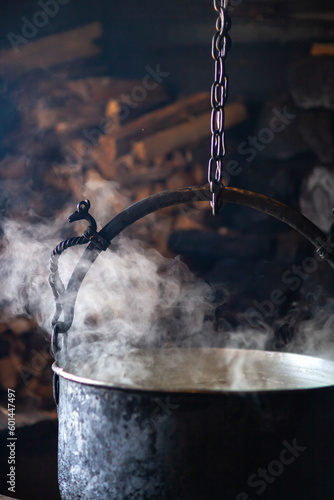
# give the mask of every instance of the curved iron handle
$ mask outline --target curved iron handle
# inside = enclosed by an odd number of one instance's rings
[[[249,207],[268,214],[280,220],[299,232],[312,243],[321,257],[328,261],[334,270],[334,256],[332,240],[333,239],[332,230],[328,238],[317,226],[299,212],[272,198],[253,192],[227,186],[220,194],[219,204],[233,203]],[[162,208],[189,202],[210,202],[211,198],[210,188],[206,186],[194,186],[171,191],[163,191],[139,201],[126,209],[107,223],[97,235],[109,243],[127,227],[145,216]],[[63,291],[64,299],[62,301],[64,317],[64,321],[55,323],[57,328],[53,336],[57,339],[59,334],[66,333],[72,325],[77,294],[82,282],[91,266],[103,249],[93,243],[89,243],[73,272],[68,284],[67,289]],[[58,346],[58,340],[53,348],[56,355]]]

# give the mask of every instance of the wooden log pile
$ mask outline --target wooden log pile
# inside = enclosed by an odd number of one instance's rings
[[[93,41],[102,33],[98,23],[33,42],[22,48],[18,58],[13,61],[7,52],[0,53],[3,75],[9,79],[7,91],[20,117],[19,125],[2,139],[3,156],[0,162],[0,180],[8,192],[3,203],[6,207],[6,215],[10,217],[23,210],[11,201],[29,184],[25,201],[26,209],[41,215],[52,215],[62,211],[64,203],[76,203],[84,197],[85,187],[89,182],[115,181],[130,194],[128,204],[161,190],[206,182],[206,166],[199,163],[192,153],[194,147],[210,139],[210,105],[209,94],[205,92],[175,99],[155,69],[148,66],[142,80],[120,80],[101,73],[101,66],[92,63],[92,57],[99,58],[101,53]],[[242,102],[227,104],[224,127],[228,128],[245,120],[247,112]],[[184,216],[178,217],[174,210],[167,210],[157,216],[157,228],[163,220],[165,233],[184,224]],[[142,237],[146,234],[149,243],[166,252],[166,237],[144,230],[145,223],[138,230]],[[187,222],[192,227],[198,227],[199,221],[189,218]],[[82,46],[75,41],[82,36],[86,41]],[[86,62],[86,75],[81,74]]]
[[[86,197],[87,185],[110,186],[121,195],[112,199],[108,219],[129,204],[157,192],[206,182],[206,165],[201,163],[196,152],[203,144],[209,157],[210,125],[210,100],[208,91],[188,96],[174,96],[157,72],[157,68],[146,67],[142,80],[116,79],[110,76],[99,46],[95,42],[101,35],[101,27],[97,22],[74,30],[31,42],[25,46],[13,58],[13,51],[0,52],[1,99],[10,103],[14,124],[0,136],[0,208],[4,216],[10,218],[28,218],[32,215],[52,217],[58,214],[64,219],[64,205],[74,208],[78,201]],[[52,361],[48,348],[48,342],[40,334],[35,320],[25,316],[1,322],[0,310],[0,402],[8,387],[18,390],[26,404],[42,409],[53,407],[50,366]],[[165,209],[153,217],[148,217],[133,227],[132,234],[169,256],[167,245],[170,232],[188,229],[206,231],[203,211],[194,206],[182,209],[176,208]],[[242,101],[226,105],[225,127],[229,128],[245,120],[248,113]],[[101,200],[92,200],[92,214]]]

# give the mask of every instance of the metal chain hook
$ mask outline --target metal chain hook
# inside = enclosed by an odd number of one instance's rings
[[[213,6],[218,15],[216,22],[216,31],[213,36],[212,41],[212,56],[215,62],[214,77],[214,82],[211,88],[211,105],[212,109],[211,116],[211,155],[208,166],[208,181],[210,185],[210,190],[212,194],[211,206],[213,215],[217,215],[218,209],[219,194],[224,188],[222,181],[222,173],[223,159],[225,155],[224,113],[224,108],[227,97],[227,77],[225,71],[225,59],[229,44],[229,38],[227,33],[230,28],[230,19],[228,15],[228,0],[213,0]]]

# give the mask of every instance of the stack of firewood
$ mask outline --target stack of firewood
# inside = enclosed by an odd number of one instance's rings
[[[110,210],[111,214],[124,208],[128,204],[165,189],[172,189],[206,182],[206,168],[197,152],[203,142],[209,157],[210,123],[210,94],[205,92],[183,97],[173,96],[168,87],[167,73],[161,72],[159,66],[144,68],[143,79],[135,80],[116,79],[110,76],[100,48],[95,42],[101,35],[101,27],[97,22],[84,27],[30,42],[16,50],[0,52],[0,76],[2,80],[0,100],[10,104],[11,127],[0,132],[1,150],[0,171],[1,209],[5,217],[18,219],[32,215],[53,216],[64,215],[64,205],[74,207],[78,201],[86,197],[86,187],[93,183],[102,185],[111,180],[120,193],[125,193]],[[0,388],[18,388],[26,399],[44,407],[52,404],[52,393],[50,387],[50,370],[51,356],[34,320],[23,316],[1,324],[0,310]],[[132,230],[135,236],[168,255],[167,241],[171,231],[186,229],[205,229],[204,212],[193,207],[182,210],[173,208],[167,209],[136,224]],[[226,106],[225,127],[230,127],[246,119],[246,107],[240,102]]]
[[[206,182],[205,166],[198,161],[193,153],[194,147],[210,138],[210,97],[206,92],[174,99],[163,79],[168,73],[161,72],[159,67],[146,67],[142,80],[119,80],[106,75],[106,70],[99,61],[100,53],[93,40],[102,33],[100,26],[95,23],[86,27],[33,42],[22,48],[18,56],[11,59],[7,53],[0,54],[0,60],[3,64],[3,78],[10,77],[10,96],[20,116],[19,127],[2,138],[2,146],[6,153],[0,163],[0,179],[7,182],[5,187],[9,190],[6,208],[8,217],[29,210],[41,215],[53,215],[62,210],[64,203],[77,203],[84,195],[85,187],[90,180],[98,181],[113,180],[129,193],[128,202],[133,202],[160,191]],[[202,222],[183,216],[177,217],[175,210],[167,210],[157,216],[157,227],[162,229],[153,236],[151,229],[142,231],[146,224],[141,225],[141,236],[161,251],[167,252],[166,237],[170,231],[188,224],[193,228]],[[247,114],[243,103],[231,103],[226,107],[225,126],[227,128],[244,120]],[[22,192],[26,193],[24,205],[10,202]],[[81,38],[85,41],[81,46],[78,42]],[[30,190],[25,189],[28,181]]]

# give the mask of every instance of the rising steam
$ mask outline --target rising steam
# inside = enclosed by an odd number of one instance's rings
[[[140,349],[195,347],[231,347],[247,349],[267,349],[271,344],[275,333],[268,325],[262,324],[256,329],[241,325],[232,331],[226,330],[226,325],[215,323],[215,292],[208,284],[191,273],[179,258],[167,259],[154,250],[143,248],[141,243],[122,235],[118,241],[118,248],[101,254],[88,273],[78,295],[73,326],[66,336],[66,344],[60,355],[59,363],[66,370],[76,374],[101,380],[116,380],[127,383],[144,377],[148,367],[132,354]],[[36,319],[45,331],[51,332],[51,320],[54,310],[54,301],[48,282],[48,262],[51,251],[64,237],[64,221],[39,222],[28,226],[14,221],[2,220],[3,237],[2,262],[0,269],[2,289],[1,306],[8,318],[23,313]],[[289,350],[333,358],[333,303],[329,301],[325,309],[318,309],[313,319],[301,322]],[[127,205],[127,200],[119,194],[115,183],[92,181],[86,186],[86,194],[92,201],[93,211],[100,225]],[[67,282],[82,252],[82,248],[69,249],[60,259],[60,270],[63,281]],[[241,366],[237,366],[239,380],[243,367],[248,362],[246,357]],[[64,212],[71,212],[73,207]]]

